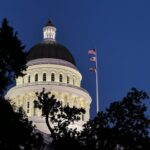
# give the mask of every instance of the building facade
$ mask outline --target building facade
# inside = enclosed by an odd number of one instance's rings
[[[25,72],[24,70],[25,76],[16,78],[16,85],[7,92],[6,97],[11,99],[17,107],[22,107],[26,113],[29,118],[33,121],[40,130],[44,132],[48,132],[44,124],[45,124],[43,119],[41,115],[41,110],[34,108],[34,100],[36,100],[36,92],[41,92],[44,87],[48,93],[49,90],[53,95],[54,94],[57,99],[61,101],[63,105],[68,105],[71,107],[75,106],[79,108],[81,107],[86,110],[86,114],[81,116],[81,121],[85,122],[85,121],[89,120],[90,114],[90,110],[91,98],[89,94],[86,90],[81,87],[82,76],[77,67],[74,59],[72,55],[66,47],[56,42],[55,35],[56,37],[56,29],[50,20],[43,29],[43,41],[33,46],[29,51],[27,59],[27,69]]]

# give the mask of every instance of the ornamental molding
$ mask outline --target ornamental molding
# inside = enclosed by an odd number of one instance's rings
[[[47,91],[56,91],[62,93],[68,93],[74,96],[76,96],[82,98],[82,96],[84,100],[88,101],[88,103],[92,103],[90,102],[92,101],[90,96],[88,92],[84,89],[80,87],[69,85],[68,85],[61,83],[62,84],[58,83],[53,84],[48,82],[49,83],[45,83],[44,82],[40,83],[32,83],[21,86],[16,86],[13,88],[12,88],[7,92],[6,97],[7,98],[11,98],[15,97],[19,95],[25,94],[26,96],[32,92],[32,93],[36,92],[40,92],[44,87],[46,90]]]
[[[78,70],[76,66],[69,62],[61,59],[49,58],[39,58],[41,59],[36,59],[28,61],[27,66],[37,65],[42,64],[53,64],[60,65],[73,68],[74,69]]]

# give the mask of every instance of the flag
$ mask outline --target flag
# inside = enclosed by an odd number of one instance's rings
[[[96,72],[96,67],[91,67],[88,69],[92,72]]]
[[[90,61],[95,62],[96,62],[96,57],[92,57],[91,56]]]
[[[92,50],[88,50],[88,54],[96,55],[96,53],[95,49],[90,49]]]

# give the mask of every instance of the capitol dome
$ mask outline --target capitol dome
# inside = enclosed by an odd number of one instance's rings
[[[35,92],[41,92],[44,87],[47,92],[51,92],[57,100],[61,101],[63,106],[68,105],[71,107],[84,108],[87,113],[80,115],[81,119],[79,123],[73,125],[81,127],[84,122],[89,120],[90,116],[90,105],[92,100],[90,95],[85,89],[81,87],[82,75],[78,69],[77,69],[75,61],[72,55],[66,47],[62,45],[57,43],[55,38],[56,34],[56,29],[54,25],[49,21],[43,29],[43,41],[40,43],[35,45],[29,50],[27,60],[27,69],[22,73],[26,74],[22,77],[21,76],[16,79],[16,86],[13,87],[7,92],[6,97],[12,100],[12,102],[16,105],[16,109],[22,107],[25,112],[30,119],[34,122],[39,130],[46,133],[49,133],[49,131],[42,116],[42,111],[34,107],[34,102],[37,98]]]
[[[27,59],[27,61],[30,61],[36,59],[47,58],[51,58],[64,60],[69,62],[75,65],[76,65],[75,61],[72,55],[66,47],[62,45],[55,42],[49,42],[43,41],[45,42],[42,42],[33,46],[29,51]]]

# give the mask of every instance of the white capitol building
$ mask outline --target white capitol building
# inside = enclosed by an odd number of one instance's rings
[[[57,43],[55,39],[56,33],[56,29],[50,20],[43,29],[43,41],[33,46],[29,51],[27,59],[27,69],[25,72],[24,70],[25,76],[16,78],[16,85],[7,92],[6,97],[10,98],[14,102],[17,107],[22,107],[26,113],[29,118],[35,123],[38,129],[46,133],[50,133],[49,132],[45,124],[45,120],[41,115],[41,110],[34,108],[34,101],[36,98],[35,92],[41,92],[43,88],[55,95],[58,100],[62,101],[63,105],[69,105],[70,107],[75,106],[79,108],[81,107],[86,110],[86,114],[81,116],[81,122],[84,122],[88,120],[90,116],[90,110],[91,98],[89,94],[86,90],[81,87],[82,76],[77,67],[74,59],[72,55],[66,47],[62,45]]]

